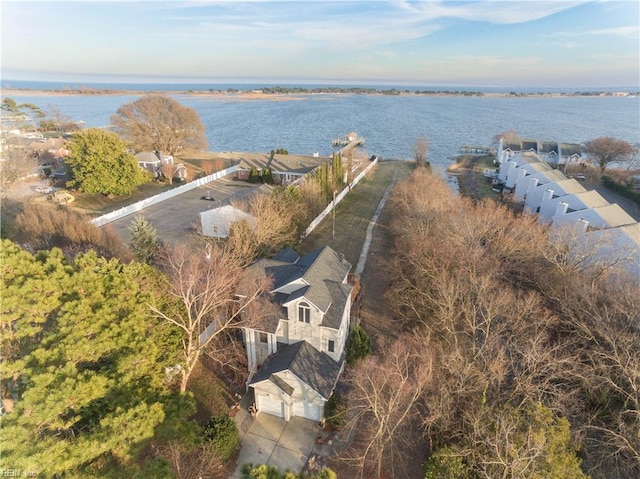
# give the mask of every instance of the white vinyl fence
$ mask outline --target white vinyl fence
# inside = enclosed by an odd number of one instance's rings
[[[101,216],[90,221],[95,225],[99,227],[112,222],[116,220],[140,211],[149,206],[153,205],[189,191],[213,181],[234,173],[238,170],[239,165],[234,165],[231,167],[198,179],[188,183],[145,199]]]
[[[336,205],[350,192],[351,188],[355,187],[374,166],[379,162],[377,158],[368,165],[368,166],[355,177],[351,184],[344,188],[310,224],[301,236],[300,241],[304,240],[320,223],[325,217],[331,213],[334,207],[334,203]]]

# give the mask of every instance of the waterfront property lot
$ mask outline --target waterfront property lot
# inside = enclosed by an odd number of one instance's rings
[[[153,225],[162,241],[166,243],[184,242],[194,226],[199,225],[199,213],[237,201],[241,201],[257,190],[262,185],[233,180],[233,174],[224,178],[209,183],[144,209],[137,213],[119,219],[109,224],[121,235],[125,242],[129,242],[131,238],[129,228],[136,216],[142,216]],[[211,200],[202,199],[208,196]]]

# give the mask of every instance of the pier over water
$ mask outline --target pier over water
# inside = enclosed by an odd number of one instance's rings
[[[356,133],[353,132],[333,140],[332,143],[333,146],[341,146],[343,147],[337,152],[342,155],[348,153],[354,148],[365,144],[365,140]]]

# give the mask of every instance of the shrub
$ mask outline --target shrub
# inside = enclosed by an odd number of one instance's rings
[[[324,412],[326,423],[333,427],[339,428],[344,424],[345,420],[346,405],[344,403],[341,397],[338,393],[334,393],[325,404],[325,408]]]
[[[257,170],[255,167],[251,167],[250,174],[249,172],[248,182],[251,183],[255,183],[259,182],[259,175]]]
[[[237,427],[233,419],[226,415],[224,416],[212,417],[207,424],[203,427],[202,432],[203,439],[211,444],[216,452],[220,455],[223,462],[227,461],[235,452],[239,445],[239,437]]]
[[[631,185],[623,185],[617,182],[609,176],[603,175],[602,180],[603,185],[610,190],[617,193],[626,198],[640,205],[640,192],[634,190]]]
[[[469,476],[469,468],[464,462],[462,458],[449,448],[446,447],[435,452],[431,455],[425,464],[425,472],[424,479],[455,479]]]
[[[364,329],[359,326],[355,326],[350,331],[347,343],[346,361],[351,367],[359,360],[371,354],[371,345],[369,336]]]

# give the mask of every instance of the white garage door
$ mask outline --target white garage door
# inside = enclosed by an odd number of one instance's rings
[[[259,411],[280,417],[284,417],[284,407],[283,401],[265,396],[258,395],[257,407]]]
[[[301,401],[296,401],[294,404],[294,415],[317,421],[321,420],[323,413],[323,407],[321,407]]]

